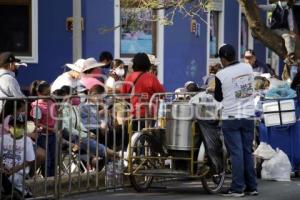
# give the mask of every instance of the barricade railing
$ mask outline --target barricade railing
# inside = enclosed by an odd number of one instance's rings
[[[2,104],[0,137],[1,141],[0,146],[1,169],[0,178],[0,198],[16,199],[31,196],[35,198],[58,199],[65,195],[96,190],[112,190],[124,187],[123,181],[116,182],[114,177],[123,175],[123,163],[124,155],[129,139],[128,132],[132,119],[133,108],[130,102],[132,98],[137,98],[139,102],[143,102],[143,98],[148,99],[145,94],[125,95],[68,96],[27,97],[23,98],[0,98]],[[85,102],[80,101],[87,98]]]
[[[74,95],[38,97],[12,98],[0,98],[0,103],[3,103],[0,119],[1,119],[0,137],[1,141],[0,146],[1,171],[0,176],[1,189],[0,198],[16,199],[31,195],[35,198],[58,199],[63,196],[82,192],[102,190],[113,190],[124,187],[123,176],[124,162],[127,162],[127,145],[131,146],[131,138],[133,131],[138,131],[145,127],[159,127],[159,112],[162,102],[187,101],[197,93],[157,93],[150,98],[145,94],[119,94],[79,96]],[[141,112],[144,117],[139,117]],[[133,101],[137,105],[131,105]]]

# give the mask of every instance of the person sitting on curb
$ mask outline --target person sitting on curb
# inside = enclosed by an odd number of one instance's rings
[[[296,40],[295,39],[296,35],[295,32],[294,17],[292,8],[294,4],[294,0],[282,0],[284,1],[279,1],[276,3],[271,4],[267,5],[259,5],[259,8],[266,11],[272,11],[272,17],[270,27],[274,32],[284,39],[285,45],[287,51],[287,55],[285,61],[286,64],[291,65],[295,64],[296,60],[295,55],[295,44]]]

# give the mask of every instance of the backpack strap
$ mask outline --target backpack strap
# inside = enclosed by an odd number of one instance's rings
[[[145,72],[141,72],[134,81],[133,84],[134,87],[143,74],[145,74]],[[131,87],[129,91],[129,93],[133,93],[132,92],[133,87]]]

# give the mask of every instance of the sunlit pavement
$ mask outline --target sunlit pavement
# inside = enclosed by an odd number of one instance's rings
[[[231,198],[223,197],[219,195],[208,195],[201,187],[201,183],[194,181],[186,181],[182,182],[168,183],[168,187],[167,189],[163,189],[158,187],[150,189],[148,192],[142,193],[136,193],[132,188],[127,188],[121,191],[110,192],[88,193],[70,197],[64,198],[66,200],[77,200],[81,199],[88,200],[94,200],[98,199],[113,200],[121,199],[128,200],[190,200],[196,200],[203,199],[207,200],[220,199],[237,199],[235,198]],[[262,181],[259,181],[259,196],[252,197],[248,196],[241,198],[244,200],[251,199],[274,200],[300,200],[300,180],[299,178],[289,182]],[[167,184],[164,184],[165,187]]]

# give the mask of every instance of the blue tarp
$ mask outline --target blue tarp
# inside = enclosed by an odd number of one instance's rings
[[[288,84],[284,84],[273,88],[268,91],[265,96],[266,99],[280,99],[291,98],[295,98],[296,96],[296,91],[290,88]]]

